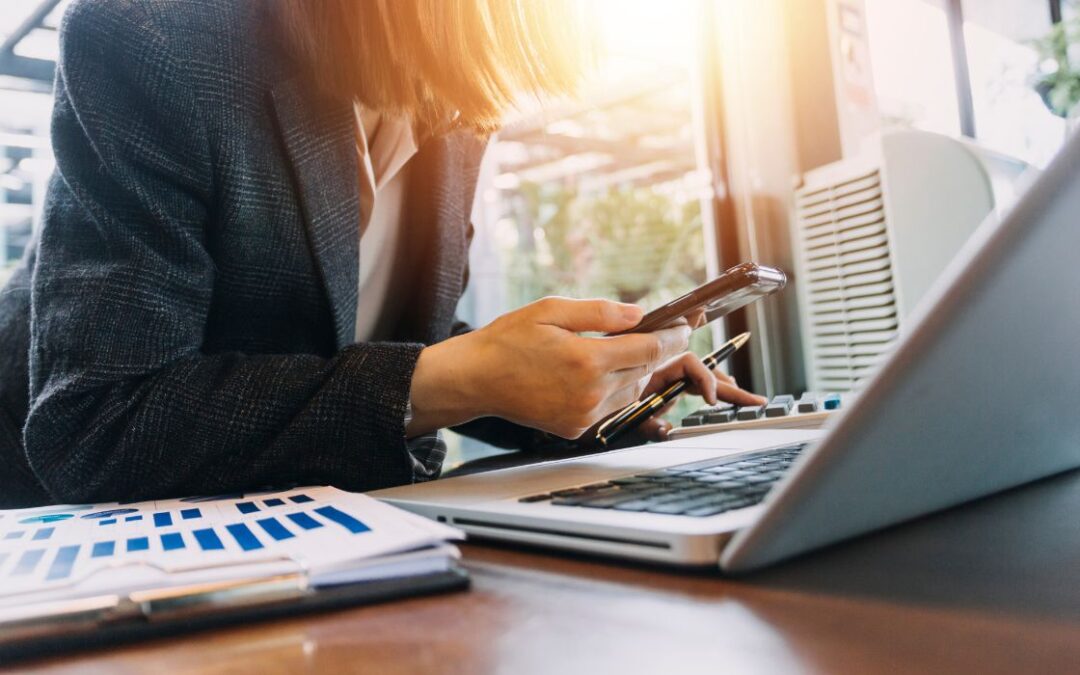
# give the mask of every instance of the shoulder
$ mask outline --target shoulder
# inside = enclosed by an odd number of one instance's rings
[[[224,70],[237,67],[235,61],[260,49],[273,48],[274,40],[268,34],[276,3],[241,0],[74,0],[66,12],[60,28],[61,62],[80,57],[87,49],[99,56],[140,59],[134,64],[116,64],[121,66],[142,65],[154,67],[154,59],[168,59],[184,65],[195,65],[205,71]]]

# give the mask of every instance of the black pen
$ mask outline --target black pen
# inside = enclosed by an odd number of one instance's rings
[[[629,431],[634,429],[681,394],[689,386],[689,381],[685,379],[674,383],[662,392],[652,394],[647,398],[628,407],[601,425],[596,434],[596,440],[601,446],[606,446],[614,439]],[[708,369],[712,370],[745,344],[750,338],[750,332],[745,332],[728,341],[718,349],[701,360]]]

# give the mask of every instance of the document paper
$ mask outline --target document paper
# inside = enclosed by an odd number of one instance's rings
[[[456,555],[456,549],[443,545],[447,540],[464,538],[461,532],[362,496],[328,487],[308,487],[279,492],[239,494],[129,503],[71,505],[0,511],[0,607],[161,587],[303,572],[313,585],[363,580],[365,568],[383,576],[394,576],[394,562],[408,560],[400,554],[428,549],[427,559],[441,558],[446,566]]]

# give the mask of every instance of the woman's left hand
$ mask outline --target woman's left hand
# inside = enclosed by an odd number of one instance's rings
[[[702,396],[709,405],[724,401],[740,406],[749,405],[765,405],[767,399],[739,388],[734,378],[718,370],[709,370],[696,355],[687,352],[671,360],[654,372],[645,388],[642,398],[663,390],[673,383],[685,379],[691,381],[685,392]],[[640,425],[632,434],[642,441],[662,441],[673,426],[661,417],[668,412],[674,403],[674,401]]]

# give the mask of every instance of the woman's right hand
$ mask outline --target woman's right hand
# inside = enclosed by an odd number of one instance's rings
[[[642,311],[638,306],[603,300],[577,300],[553,297],[545,298],[499,318],[483,328],[428,347],[421,352],[412,381],[412,420],[406,432],[412,436],[480,417],[495,416],[566,438],[576,438],[601,419],[637,400],[653,371],[671,358],[686,350],[691,329],[686,324],[651,333],[604,337],[583,336],[578,333],[609,333],[629,329],[641,321]]]

